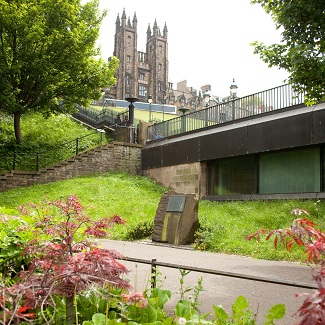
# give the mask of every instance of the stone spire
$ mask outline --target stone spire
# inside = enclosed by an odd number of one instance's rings
[[[153,34],[155,35],[159,35],[159,29],[158,28],[156,19],[155,18],[153,29]]]
[[[137,28],[137,24],[138,20],[137,19],[136,13],[135,11],[133,18],[133,22],[132,20],[133,26],[135,28]]]
[[[147,33],[147,40],[149,40],[151,36],[151,29],[150,24],[148,24]]]
[[[168,31],[166,23],[166,21],[164,27],[163,32],[163,36],[166,40],[168,35]]]
[[[127,20],[126,16],[125,9],[124,7],[121,19],[122,21],[122,26],[125,27],[126,25],[126,18]]]

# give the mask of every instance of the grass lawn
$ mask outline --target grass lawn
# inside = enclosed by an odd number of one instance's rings
[[[126,239],[131,231],[135,229],[141,230],[142,224],[152,224],[161,197],[166,189],[146,177],[110,173],[102,175],[93,175],[49,184],[45,184],[11,190],[0,194],[0,213],[14,214],[18,213],[16,208],[29,202],[38,203],[65,197],[76,194],[89,215],[94,218],[118,214],[129,222],[127,226],[118,226],[112,232],[113,239]],[[195,248],[217,252],[245,255],[265,259],[290,260],[302,261],[301,250],[294,250],[290,254],[280,247],[275,251],[271,241],[265,243],[263,239],[259,245],[256,240],[246,241],[245,236],[261,228],[275,229],[289,227],[294,217],[290,213],[293,208],[304,208],[311,214],[310,219],[317,223],[324,230],[325,201],[318,202],[301,200],[283,201],[231,202],[211,202],[202,200],[199,204],[199,215],[200,227]],[[22,130],[25,141],[23,146],[32,151],[36,148],[45,148],[52,147],[69,139],[90,132],[77,123],[71,121],[69,117],[64,115],[56,116],[43,120],[39,114],[26,116],[22,121]],[[12,119],[0,115],[0,127],[7,132],[0,132],[0,138],[5,155],[14,142],[13,134]],[[137,115],[139,119],[144,119],[148,112],[135,110]],[[175,115],[165,114],[167,119]]]
[[[135,120],[149,121],[149,111],[145,110],[140,110],[135,108],[134,111],[134,116]],[[152,112],[153,121],[154,120],[162,121],[163,119],[163,114],[159,112]],[[167,120],[175,118],[180,116],[173,114],[165,113],[164,116],[164,120]],[[123,112],[127,110],[126,108],[112,107],[108,107],[108,109],[111,109],[118,112]],[[100,111],[102,110],[102,106],[91,106],[91,107]]]
[[[67,180],[49,184],[38,185],[26,188],[14,189],[0,194],[0,213],[17,213],[15,208],[28,202],[38,203],[65,197],[75,193],[79,198],[87,213],[94,218],[118,214],[129,222],[126,226],[118,226],[112,230],[112,238],[124,240],[128,232],[142,223],[149,223],[153,221],[161,197],[166,189],[162,187],[150,179],[145,177],[116,173],[108,173],[100,176],[96,175]],[[280,246],[276,251],[271,241],[262,240],[260,244],[255,240],[247,241],[245,236],[261,228],[275,229],[288,227],[294,218],[290,213],[293,208],[304,208],[311,214],[311,218],[324,230],[325,202],[301,201],[296,200],[284,201],[226,202],[219,203],[201,200],[199,204],[199,219],[201,226],[199,237],[204,239],[195,246],[209,251],[248,256],[264,259],[302,261],[302,249],[295,249],[289,253]]]

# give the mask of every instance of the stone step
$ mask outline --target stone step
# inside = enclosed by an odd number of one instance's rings
[[[31,185],[37,183],[47,183],[59,180],[91,173],[98,171],[102,171],[106,172],[111,170],[114,171],[116,166],[123,169],[130,164],[138,163],[126,154],[128,162],[121,162],[120,160],[123,155],[109,155],[106,150],[115,150],[114,147],[122,147],[118,149],[119,153],[124,151],[124,147],[129,146],[129,144],[121,143],[110,143],[92,149],[48,167],[40,169],[39,171],[18,171],[8,172],[0,176],[0,191],[5,191],[11,188]],[[134,167],[136,171],[141,169],[141,158],[138,167]],[[105,159],[102,159],[102,152],[104,155]],[[141,150],[141,146],[137,147]],[[99,155],[99,158],[95,157]]]

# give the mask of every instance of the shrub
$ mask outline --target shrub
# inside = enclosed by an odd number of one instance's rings
[[[171,297],[171,291],[160,288],[155,288],[150,291],[140,292],[123,293],[119,295],[112,301],[106,301],[106,312],[98,312],[88,316],[89,320],[83,321],[82,325],[108,325],[127,324],[138,325],[136,324],[169,325],[175,324],[184,325],[204,324],[227,325],[256,325],[256,314],[250,307],[245,297],[239,296],[232,306],[232,315],[228,315],[221,305],[213,305],[213,314],[212,319],[208,319],[209,314],[202,314],[198,308],[198,294],[202,289],[200,279],[196,286],[190,287],[184,285],[184,277],[189,273],[185,271],[181,271],[180,290],[181,295],[180,299],[176,304],[171,315],[165,314],[164,307]],[[269,325],[274,324],[274,320],[282,319],[285,314],[285,305],[279,304],[274,306],[268,311],[264,324]],[[194,294],[194,299],[188,295]],[[85,303],[84,307],[89,303]]]
[[[291,214],[300,217],[293,220],[290,227],[283,229],[269,230],[271,229],[260,229],[254,233],[247,236],[248,241],[255,237],[259,241],[263,235],[267,241],[268,240],[273,237],[273,241],[275,249],[280,244],[284,246],[289,252],[296,245],[304,247],[308,262],[311,262],[318,266],[314,271],[312,275],[317,284],[318,288],[309,294],[304,294],[306,298],[302,305],[297,311],[296,316],[300,318],[299,324],[303,325],[307,324],[320,325],[325,323],[325,234],[322,230],[318,229],[316,224],[309,219],[310,215],[305,209],[293,209]]]
[[[71,195],[65,201],[61,200],[50,202],[44,206],[38,206],[34,204],[29,204],[20,208],[21,214],[29,218],[29,225],[23,224],[20,231],[34,234],[33,238],[24,246],[24,253],[30,257],[30,262],[27,269],[19,273],[19,280],[10,287],[2,286],[1,290],[2,294],[1,308],[9,321],[5,324],[17,323],[22,319],[28,319],[36,316],[36,311],[53,305],[54,300],[61,296],[65,299],[66,315],[66,323],[71,324],[75,318],[74,311],[74,305],[75,295],[91,288],[102,287],[103,285],[124,288],[129,288],[129,283],[120,277],[127,272],[126,268],[114,259],[123,257],[116,252],[98,248],[95,242],[87,240],[86,236],[99,237],[105,237],[108,233],[108,229],[118,223],[124,223],[123,219],[117,215],[110,218],[106,217],[99,220],[93,221],[83,213],[83,208],[78,199],[75,195]],[[42,316],[47,324],[46,316],[43,312]],[[28,310],[28,317],[25,315]]]
[[[138,223],[130,228],[127,232],[125,236],[125,239],[130,241],[143,239],[146,238],[151,237],[153,232],[153,221],[146,221]]]
[[[17,274],[25,267],[29,260],[27,255],[22,254],[23,249],[25,245],[25,240],[21,237],[17,231],[18,228],[23,222],[19,217],[6,215],[6,209],[2,208],[0,210],[0,228],[1,226],[0,235],[0,271],[2,275],[4,281],[8,280],[8,281],[12,280],[15,276]]]
[[[196,249],[204,251],[213,249],[216,244],[219,241],[218,238],[225,234],[226,230],[222,225],[215,223],[217,224],[212,224],[207,222],[203,220],[204,221],[200,222],[198,230],[196,231],[194,236],[195,238],[193,246]]]

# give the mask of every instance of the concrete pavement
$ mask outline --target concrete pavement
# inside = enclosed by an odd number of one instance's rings
[[[126,257],[150,261],[154,259],[160,262],[180,265],[256,276],[261,277],[314,285],[310,267],[291,262],[258,260],[253,258],[215,253],[196,251],[189,246],[175,246],[166,244],[154,243],[150,241],[136,242],[131,242],[107,240],[101,240],[102,248],[114,249]],[[276,324],[291,325],[296,323],[297,319],[292,317],[301,305],[304,298],[295,296],[296,293],[304,293],[312,290],[306,289],[234,278],[210,274],[204,274],[192,271],[185,278],[185,285],[196,285],[199,278],[203,276],[203,287],[205,291],[200,294],[200,299],[202,303],[201,312],[212,312],[212,305],[223,305],[228,313],[231,313],[231,305],[239,295],[245,296],[249,301],[254,311],[258,311],[258,324],[263,324],[264,314],[275,304],[286,304],[286,317]],[[179,298],[180,280],[180,270],[164,267],[158,267],[161,274],[159,278],[164,289],[172,290],[172,298],[166,306],[167,310],[171,312]],[[122,263],[127,266],[130,271],[127,276],[135,290],[144,290],[150,286],[150,265],[126,261]]]

